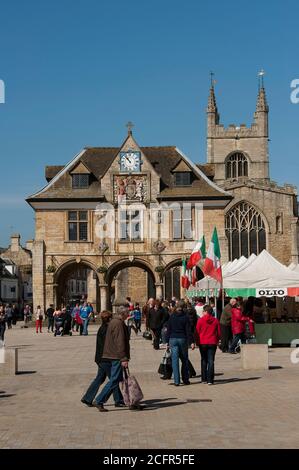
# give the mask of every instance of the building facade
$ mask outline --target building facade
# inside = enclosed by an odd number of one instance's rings
[[[289,185],[281,187],[270,180],[268,146],[268,108],[264,86],[260,86],[254,120],[250,128],[232,125],[225,129],[221,124],[216,102],[215,92],[213,84],[210,90],[207,112],[207,163],[195,164],[176,147],[140,147],[134,137],[130,126],[126,139],[120,147],[106,148],[84,148],[67,166],[46,166],[47,186],[27,199],[35,211],[36,226],[33,247],[33,282],[34,304],[47,305],[67,302],[66,293],[70,281],[78,269],[86,269],[86,280],[89,300],[96,304],[97,309],[105,309],[122,302],[128,294],[136,301],[144,302],[150,296],[171,298],[182,294],[180,287],[180,267],[183,258],[189,255],[196,241],[204,234],[209,242],[213,227],[217,226],[223,262],[236,257],[258,253],[266,248],[284,264],[298,260],[297,236],[298,226],[296,189]]]
[[[2,250],[1,259],[5,261],[6,267],[14,278],[14,283],[17,282],[17,287],[12,286],[12,293],[14,297],[11,301],[21,306],[26,303],[32,303],[33,299],[32,292],[32,253],[31,253],[33,241],[31,240],[27,241],[25,247],[21,247],[20,238],[21,238],[19,234],[13,234],[11,237],[11,241],[9,247]]]

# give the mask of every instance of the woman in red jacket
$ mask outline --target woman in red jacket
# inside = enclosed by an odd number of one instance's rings
[[[198,319],[196,327],[196,341],[199,346],[201,357],[201,381],[210,385],[214,384],[214,363],[216,350],[221,336],[220,325],[219,321],[213,315],[213,308],[207,305],[203,308],[204,316]]]
[[[238,302],[232,309],[231,327],[232,327],[233,340],[230,347],[229,352],[233,354],[235,353],[236,346],[238,345],[240,339],[243,345],[246,341],[245,330],[246,332],[246,322],[250,322],[250,318],[243,315],[243,311],[242,304]]]

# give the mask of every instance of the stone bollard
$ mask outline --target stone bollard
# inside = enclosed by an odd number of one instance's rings
[[[242,369],[247,370],[269,370],[268,344],[241,344],[241,365]]]
[[[18,372],[18,349],[16,348],[12,348],[8,349],[6,348],[1,348],[0,351],[0,376],[7,376],[16,375]]]

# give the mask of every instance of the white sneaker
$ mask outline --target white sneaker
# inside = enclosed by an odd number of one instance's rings
[[[208,385],[212,385],[214,384],[209,382]]]

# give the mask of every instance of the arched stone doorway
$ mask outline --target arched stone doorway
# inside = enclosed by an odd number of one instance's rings
[[[166,300],[170,301],[174,296],[178,299],[183,297],[183,291],[181,285],[181,275],[182,259],[176,259],[169,263],[165,268],[163,274],[163,285],[164,287],[163,292],[163,296]],[[204,275],[200,268],[197,266],[197,280],[203,279]]]
[[[106,304],[108,309],[114,309],[119,305],[125,302],[127,296],[131,297],[133,302],[139,302],[142,306],[149,297],[156,297],[157,288],[159,287],[159,283],[150,265],[144,261],[139,259],[135,259],[131,261],[128,259],[124,259],[115,263],[109,267],[105,277],[106,281],[107,297]]]
[[[100,305],[99,284],[98,275],[95,268],[89,262],[82,260],[78,262],[71,260],[59,267],[55,274],[54,281],[54,300],[57,306],[66,305],[72,305],[77,301],[87,300],[92,303],[96,311],[100,311]]]

